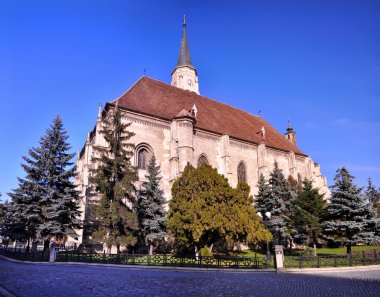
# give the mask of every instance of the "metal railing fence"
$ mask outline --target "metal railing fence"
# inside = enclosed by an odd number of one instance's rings
[[[75,262],[90,263],[113,264],[135,265],[154,266],[190,267],[223,268],[233,268],[260,269],[273,267],[273,261],[268,261],[263,257],[244,257],[217,255],[211,256],[200,256],[196,258],[177,256],[167,254],[159,255],[133,254],[128,254],[82,253],[75,251],[57,251],[55,262]],[[0,255],[23,261],[49,261],[49,251],[30,251],[28,252],[24,249],[11,248],[0,248]]]
[[[375,250],[373,252],[369,253],[364,252],[352,254],[342,255],[331,255],[309,256],[285,256],[285,268],[315,268],[338,267],[358,266],[375,265],[380,264],[380,253]]]

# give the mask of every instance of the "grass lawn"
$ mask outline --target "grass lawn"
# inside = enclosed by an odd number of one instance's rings
[[[347,247],[344,247],[340,248],[318,248],[317,250],[317,254],[320,255],[337,255],[346,254],[347,249],[345,248]],[[378,245],[376,246],[353,246],[351,247],[352,253],[366,251],[376,249],[380,249],[380,246]]]
[[[345,255],[346,253],[346,247],[341,247],[343,248],[318,248],[317,250],[317,254],[322,256],[323,255]],[[266,257],[266,253],[267,252],[258,250],[259,251],[247,250],[244,251],[240,251],[231,254],[235,256],[246,257],[254,257],[256,253],[257,258],[258,257]],[[378,246],[352,246],[351,249],[352,253],[367,251],[375,249],[379,250],[380,249],[380,245],[376,245]],[[285,250],[285,255],[289,255],[296,256],[300,255],[303,251],[304,250],[292,250],[290,255],[289,252]],[[272,253],[273,255],[273,250]]]

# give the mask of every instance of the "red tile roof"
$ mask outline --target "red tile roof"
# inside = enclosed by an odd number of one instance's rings
[[[260,130],[263,125],[265,129],[265,144],[269,147],[285,151],[292,151],[297,154],[305,155],[301,150],[290,142],[279,132],[275,129],[261,117],[253,115],[228,105],[215,101],[192,92],[175,87],[145,76],[143,76],[125,93],[117,99],[120,108],[156,117],[170,121],[185,109],[190,111],[195,103],[197,112],[195,127],[199,129],[216,133],[221,135],[226,134],[233,138],[238,139],[257,144],[261,142]],[[114,105],[116,100],[109,104]]]

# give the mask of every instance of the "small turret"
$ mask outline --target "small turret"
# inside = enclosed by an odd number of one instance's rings
[[[286,139],[289,140],[292,144],[296,145],[296,132],[294,131],[292,126],[291,125],[290,120],[288,120],[288,125],[285,135]]]
[[[97,120],[100,121],[102,120],[102,105],[103,104],[99,103],[98,110],[98,116]]]

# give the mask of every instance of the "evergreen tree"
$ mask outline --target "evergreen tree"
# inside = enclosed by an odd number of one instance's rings
[[[148,174],[146,175],[147,181],[142,183],[142,189],[139,194],[138,207],[139,220],[142,228],[142,234],[146,242],[149,246],[149,254],[152,255],[154,247],[161,241],[163,241],[167,235],[166,230],[166,222],[164,206],[165,200],[163,192],[160,188],[159,183],[161,179],[160,174],[160,166],[157,165],[155,156],[153,154],[147,169]]]
[[[322,223],[321,225],[322,215],[324,210],[327,206],[327,202],[323,199],[323,195],[319,194],[318,189],[313,187],[312,182],[306,179],[303,182],[302,190],[298,194],[295,200],[293,208],[294,212],[292,218],[293,225],[296,231],[295,239],[301,242],[305,242],[309,244],[313,243],[315,248],[317,243],[319,243],[322,232]]]
[[[126,247],[135,245],[137,239],[136,235],[138,228],[138,221],[137,216],[134,211],[135,203],[135,190],[134,183],[138,180],[136,169],[131,164],[131,159],[133,155],[134,146],[127,141],[135,134],[127,130],[129,124],[122,123],[121,114],[120,110],[117,105],[114,109],[109,111],[103,123],[103,128],[100,132],[104,137],[108,146],[106,147],[98,146],[94,148],[97,155],[93,160],[97,166],[93,171],[91,181],[95,186],[96,195],[100,196],[99,203],[93,206],[93,218],[95,221],[96,230],[93,234],[94,240],[103,243],[107,248],[109,254],[111,250],[112,245],[116,246],[119,253],[121,245]]]
[[[29,157],[23,157],[25,162],[22,166],[26,173],[25,179],[19,178],[19,187],[8,194],[12,199],[11,205],[14,218],[12,223],[14,228],[19,228],[19,224],[24,225],[25,230],[24,235],[33,238],[44,239],[46,249],[49,239],[53,236],[63,237],[64,235],[77,236],[75,230],[81,227],[81,223],[78,218],[80,213],[78,205],[79,196],[71,180],[73,178],[75,169],[71,160],[75,154],[68,153],[70,146],[67,141],[68,137],[66,131],[64,130],[62,121],[58,115],[40,140],[40,146],[29,150]]]
[[[259,180],[258,183],[258,193],[255,198],[255,205],[254,203],[255,210],[261,214],[261,217],[266,218],[266,213],[270,212],[272,209],[273,204],[272,206],[270,195],[271,197],[271,190],[267,180],[265,178],[263,174],[260,174]]]
[[[248,197],[250,188],[245,185],[240,185],[237,190],[232,188],[225,177],[217,173],[217,170],[207,164],[203,163],[196,170],[192,165],[187,165],[181,177],[176,180],[172,187],[172,198],[169,203],[169,211],[168,228],[175,237],[175,243],[181,248],[185,248],[194,247],[197,255],[198,248],[205,246],[211,253],[214,244],[219,243],[230,247],[239,242],[256,242],[270,238],[270,234],[264,228],[256,215],[252,206],[252,197]]]
[[[291,207],[295,197],[295,195],[290,186],[282,171],[278,166],[278,164],[275,160],[274,164],[274,168],[270,175],[269,183],[270,187],[270,194],[266,203],[268,210],[271,214],[271,217],[267,223],[267,225],[273,236],[275,244],[281,244],[287,246],[287,241],[291,239],[291,235],[292,231],[290,227],[291,218],[290,218],[292,214]]]
[[[373,185],[372,180],[370,177],[368,180],[368,184],[367,188],[365,192],[365,195],[368,201],[368,202],[373,208],[376,212],[378,218],[380,218],[380,189],[375,189],[377,188]]]
[[[301,181],[294,179],[290,174],[288,177],[288,182],[291,188],[294,193],[298,193],[302,191],[302,187],[303,185]]]
[[[325,237],[332,243],[337,244],[341,244],[346,241],[354,243],[365,243],[370,244],[377,240],[376,239],[374,232],[377,223],[371,211],[365,202],[361,194],[361,189],[353,184],[353,176],[350,175],[347,169],[343,167],[343,168],[337,170],[337,173],[334,179],[335,184],[331,186],[331,194],[330,203],[327,208],[323,225]]]

